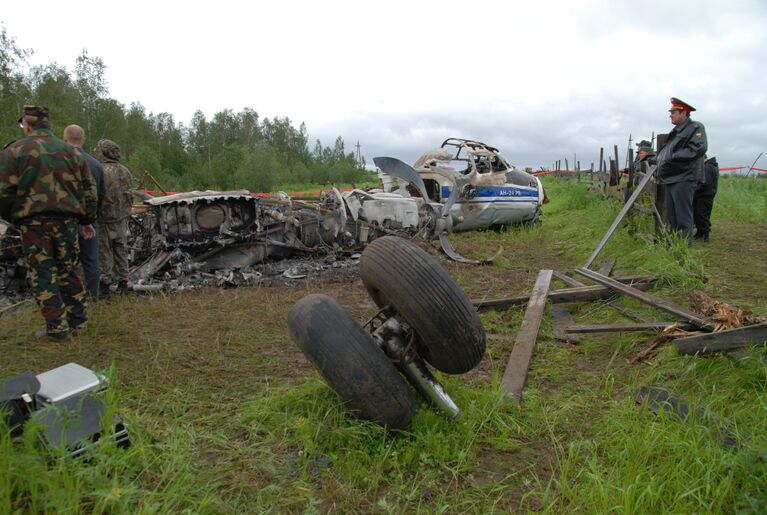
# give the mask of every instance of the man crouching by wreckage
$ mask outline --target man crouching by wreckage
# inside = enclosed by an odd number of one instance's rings
[[[95,157],[102,163],[106,193],[99,214],[99,262],[101,281],[100,292],[105,295],[111,293],[111,284],[116,284],[118,293],[127,291],[129,272],[127,252],[128,226],[128,218],[131,213],[133,198],[133,176],[127,167],[120,163],[120,148],[114,141],[103,139],[96,144]]]
[[[83,283],[76,265],[79,252],[78,230],[82,229],[83,238],[89,239],[95,237],[95,230],[91,224],[95,221],[97,206],[97,188],[85,161],[80,153],[52,133],[48,109],[43,106],[24,106],[19,123],[24,132],[25,137],[7,146],[0,155],[0,216],[12,221],[20,231],[22,248],[35,297],[46,323],[46,329],[37,333],[37,337],[62,341],[69,337],[69,330],[76,331],[87,321]]]

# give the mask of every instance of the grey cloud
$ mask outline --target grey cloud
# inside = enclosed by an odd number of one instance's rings
[[[374,156],[389,155],[412,164],[423,151],[437,147],[448,137],[461,137],[480,140],[497,147],[517,166],[549,167],[554,161],[567,159],[572,164],[574,153],[583,168],[598,161],[600,147],[604,148],[607,156],[612,156],[614,145],[618,145],[621,164],[625,163],[629,134],[635,142],[671,130],[666,97],[660,103],[658,95],[654,93],[654,104],[627,101],[614,92],[612,97],[589,98],[581,97],[539,108],[523,108],[442,112],[424,112],[416,114],[385,114],[357,116],[323,127],[315,133],[309,126],[310,136],[329,141],[340,133],[350,149],[359,139],[362,153],[370,164]],[[706,124],[712,156],[717,155],[722,166],[732,166],[750,163],[759,151],[766,150],[767,121],[763,111],[744,112],[728,109],[709,114],[705,109],[706,99],[704,95],[694,118]]]

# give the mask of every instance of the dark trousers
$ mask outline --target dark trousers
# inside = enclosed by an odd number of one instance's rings
[[[711,227],[711,215],[713,207],[714,195],[699,194],[699,193],[694,196],[694,224],[699,234],[709,234]]]
[[[87,295],[93,298],[97,298],[99,293],[99,283],[100,279],[99,264],[99,247],[98,236],[87,240],[79,235],[80,255],[80,261],[82,266],[84,278],[85,288]]]
[[[678,182],[665,185],[666,197],[666,205],[667,217],[671,231],[684,238],[691,239],[693,231],[693,200],[695,191],[697,186],[696,182]]]

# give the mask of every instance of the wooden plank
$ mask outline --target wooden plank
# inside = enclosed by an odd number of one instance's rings
[[[705,334],[697,335],[676,339],[673,343],[678,352],[682,354],[695,355],[693,354],[705,355],[737,349],[753,344],[767,345],[767,323],[754,325]]]
[[[643,322],[631,324],[604,324],[582,325],[572,325],[566,328],[566,333],[581,333],[622,332],[656,330],[663,329],[675,323],[676,322]],[[681,329],[693,329],[698,326],[682,326]]]
[[[586,286],[585,284],[561,272],[554,270],[552,275],[566,284],[572,287],[577,287]]]
[[[549,300],[553,303],[576,302],[584,302],[609,298],[615,292],[604,286],[600,285],[582,286],[580,287],[555,290],[548,292]],[[482,300],[473,300],[472,303],[479,312],[497,309],[506,309],[515,306],[527,303],[530,298],[529,294],[506,298]],[[627,284],[632,284],[634,288],[645,291],[650,289],[653,283],[651,279],[645,277],[643,281],[635,282],[632,281]]]
[[[650,294],[585,268],[580,268],[575,271],[585,277],[610,288],[633,297],[658,309],[665,311],[697,326],[709,330],[713,330],[713,321],[673,303]]]
[[[542,317],[545,309],[549,285],[552,277],[552,270],[541,270],[536,281],[525,316],[521,324],[513,349],[502,378],[502,386],[505,392],[511,395],[518,406],[521,402],[522,394]]]
[[[581,343],[578,335],[567,332],[568,327],[574,326],[574,321],[570,312],[565,306],[559,305],[554,305],[551,310],[552,316],[552,328],[554,338],[560,341],[569,342],[575,344]]]
[[[635,185],[635,177],[633,149],[629,147],[628,152],[627,161],[628,167],[627,188],[625,191],[625,196],[624,201],[628,201],[632,192],[632,189]]]
[[[632,194],[628,201],[624,204],[621,210],[604,236],[583,267],[588,269],[597,256],[602,250],[625,216],[634,203],[645,186],[653,176],[654,168],[653,171],[647,174],[642,180],[642,181]]]

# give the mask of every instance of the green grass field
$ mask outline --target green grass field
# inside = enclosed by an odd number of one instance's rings
[[[336,298],[360,323],[377,311],[359,280],[348,284],[309,282],[286,288],[205,289],[175,294],[118,297],[92,305],[89,329],[65,344],[37,343],[31,335],[41,324],[40,315],[31,304],[0,316],[0,375],[5,377],[29,369],[38,373],[72,361],[111,375],[110,406],[127,422],[133,444],[128,450],[104,446],[84,461],[50,456],[39,447],[36,427],[28,427],[23,439],[11,441],[6,428],[0,428],[0,513],[221,513],[225,512],[372,513],[434,512],[485,513],[519,511],[606,513],[766,513],[767,505],[767,350],[757,347],[735,355],[706,358],[680,356],[667,344],[646,364],[627,362],[654,338],[655,332],[582,335],[578,347],[548,345],[553,339],[549,312],[544,318],[520,408],[504,397],[498,385],[524,313],[524,307],[481,314],[489,340],[486,356],[477,368],[464,376],[437,375],[464,412],[456,423],[446,420],[421,401],[411,427],[396,436],[352,417],[287,336],[286,317],[293,303],[308,293],[323,292]],[[652,221],[638,216],[624,223],[601,254],[617,259],[615,275],[651,274],[659,279],[653,293],[686,306],[690,290],[700,289],[721,300],[767,317],[767,206],[767,180],[723,179],[715,205],[711,243],[692,246],[652,244]],[[482,258],[504,248],[493,266],[470,266],[439,260],[473,300],[528,294],[540,269],[551,268],[570,274],[584,263],[620,209],[618,204],[587,194],[585,185],[549,178],[545,183],[550,199],[540,225],[453,235],[459,253]],[[635,403],[632,396],[642,386],[663,384],[727,424],[736,436],[736,447],[724,446],[720,434],[696,416],[685,422]],[[577,324],[629,322],[604,302],[568,304]],[[622,303],[658,321],[670,317],[627,298]]]

